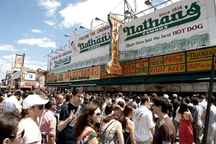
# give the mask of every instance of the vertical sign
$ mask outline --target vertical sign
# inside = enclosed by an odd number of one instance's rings
[[[24,60],[25,54],[16,54],[15,59],[15,68],[19,68],[23,67],[24,63]]]

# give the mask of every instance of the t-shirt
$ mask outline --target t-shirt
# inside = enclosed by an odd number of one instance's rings
[[[162,143],[173,144],[175,142],[176,132],[174,125],[171,118],[168,117],[168,115],[165,115],[163,119],[159,121],[159,119],[155,128],[154,138],[153,140],[153,144],[164,144]]]
[[[22,144],[41,144],[42,136],[41,138],[41,133],[38,125],[37,124],[32,118],[28,117],[29,118],[25,118],[20,121],[18,127],[18,134],[24,131],[23,142]]]
[[[58,136],[58,140],[57,144],[75,144],[77,139],[76,137],[75,139],[74,133],[75,135],[75,130],[74,125],[75,124],[71,123],[69,124],[60,132],[59,132]],[[66,120],[69,116],[72,111],[76,116],[77,114],[77,117],[80,112],[81,107],[80,106],[78,107],[75,106],[70,103],[62,105],[61,109],[60,114],[59,120],[62,121]]]
[[[136,141],[142,142],[144,141],[148,141],[152,139],[153,137],[150,129],[153,128],[154,128],[155,124],[154,124],[152,112],[145,106],[144,107],[143,105],[139,107],[135,112],[134,119],[135,129],[135,133]]]
[[[59,120],[62,121],[66,120],[69,116],[70,114],[70,112],[76,113],[78,109],[79,108],[70,103],[62,105],[61,109],[60,114]]]
[[[49,110],[45,110],[42,114],[42,115],[40,119],[40,129],[42,133],[43,137],[45,137],[45,140],[43,140],[43,143],[47,143],[48,136],[52,136],[55,137],[56,133],[56,119],[53,112]]]

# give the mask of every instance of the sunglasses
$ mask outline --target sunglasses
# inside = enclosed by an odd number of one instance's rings
[[[101,113],[97,113],[94,115],[99,116],[101,115]]]

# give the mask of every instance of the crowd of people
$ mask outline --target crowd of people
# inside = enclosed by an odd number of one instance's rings
[[[98,93],[94,92],[85,92],[82,87],[77,87],[64,93],[44,91],[25,92],[18,90],[11,92],[1,92],[0,97],[0,144],[172,144],[176,143],[185,144],[200,144],[202,140],[207,105],[206,96],[203,94],[194,94],[190,96],[182,96],[179,94],[143,94],[130,96],[120,92],[113,94],[102,92]],[[207,140],[207,144],[216,144],[216,99],[212,96],[212,103],[210,109],[209,123]]]

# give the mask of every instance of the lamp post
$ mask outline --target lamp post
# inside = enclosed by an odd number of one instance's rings
[[[97,21],[100,21],[106,24],[107,24],[109,23],[97,17],[95,17],[96,22]]]
[[[145,0],[144,4],[145,2],[145,5],[150,6],[155,9],[153,10],[156,10],[156,7],[154,5],[153,7],[152,0]]]

